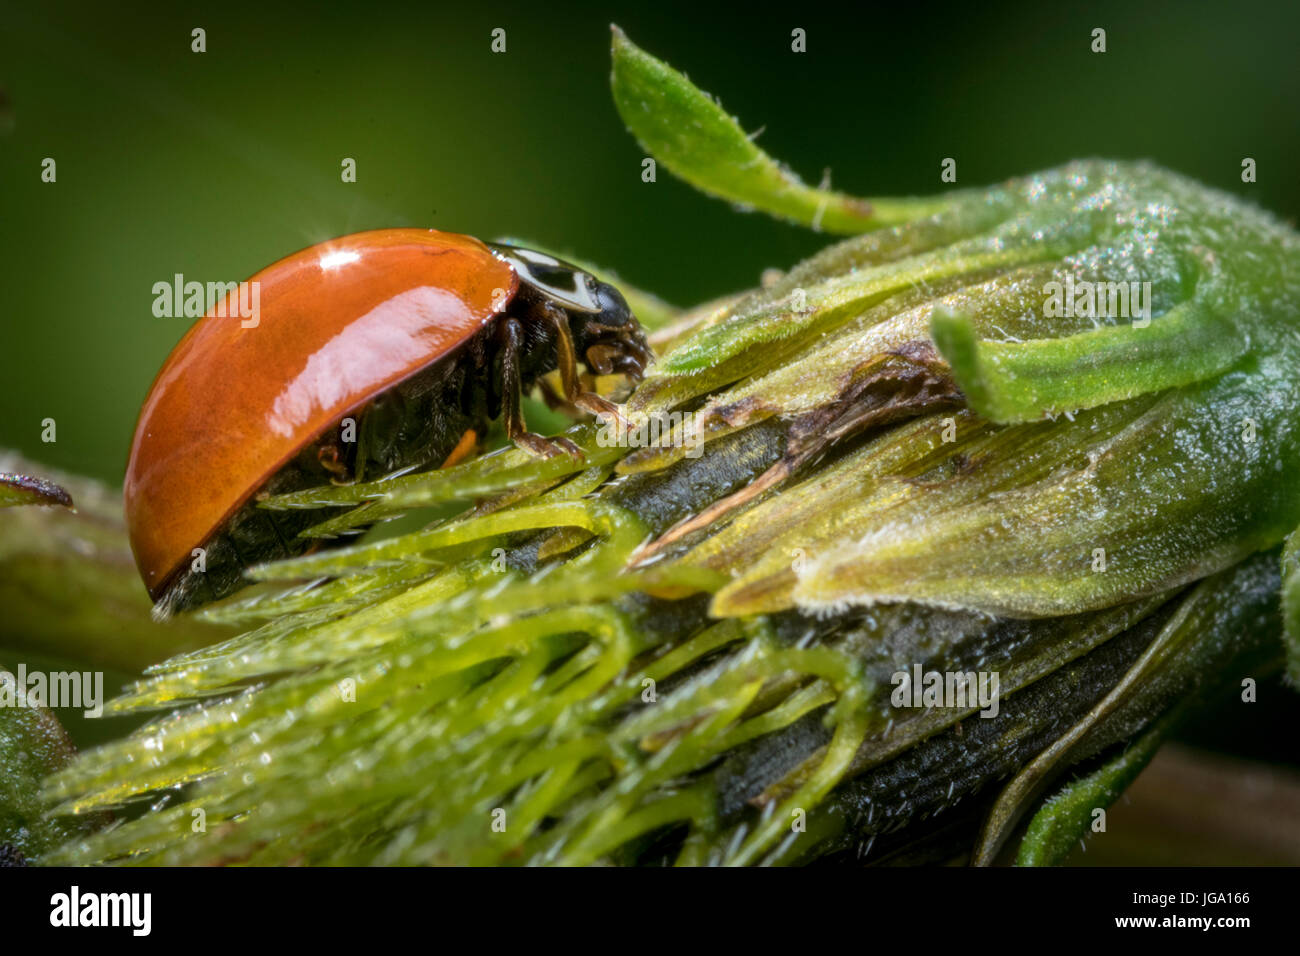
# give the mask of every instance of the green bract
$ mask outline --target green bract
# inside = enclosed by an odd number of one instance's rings
[[[831,247],[754,292],[684,312],[656,335],[661,360],[624,406],[630,421],[663,424],[621,444],[593,422],[567,432],[586,457],[537,460],[510,448],[438,473],[302,492],[265,502],[266,508],[356,506],[308,533],[325,537],[418,509],[464,501],[466,511],[417,532],[251,569],[264,588],[204,610],[202,617],[249,628],[241,637],[157,664],[111,708],[166,711],[130,737],[85,755],[47,782],[47,795],[62,813],[84,814],[168,791],[172,801],[50,854],[49,861],[396,863],[789,863],[842,854],[993,861],[1020,818],[1032,819],[1021,862],[1056,862],[1087,828],[1093,808],[1111,801],[1185,712],[1224,701],[1280,664],[1282,618],[1300,622],[1297,546],[1279,547],[1300,521],[1300,498],[1287,477],[1300,467],[1300,346],[1292,327],[1300,299],[1300,241],[1292,230],[1237,200],[1147,164],[1089,161],[932,201],[862,201],[805,187],[759,150],[711,98],[615,32],[615,104],[646,150],[687,181],[722,197],[829,230],[866,233]],[[918,669],[997,673],[1002,699],[914,709],[897,699],[897,675]]]

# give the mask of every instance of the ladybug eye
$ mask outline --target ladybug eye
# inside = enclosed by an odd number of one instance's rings
[[[600,309],[599,321],[605,326],[624,326],[634,321],[633,313],[622,295],[616,288],[609,284],[592,280],[594,298],[598,302]]]

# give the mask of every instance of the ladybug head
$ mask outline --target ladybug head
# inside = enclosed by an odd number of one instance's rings
[[[593,371],[599,374],[625,373],[639,381],[653,356],[647,345],[644,333],[622,294],[612,285],[583,274],[592,284],[592,296],[599,306],[599,312],[589,313],[570,311],[570,324],[577,351]]]
[[[577,354],[591,370],[599,374],[625,373],[638,380],[653,357],[638,322],[622,294],[612,285],[598,279],[582,269],[548,254],[508,244],[489,244],[495,253],[510,263],[521,283],[536,295],[565,310]]]
[[[596,279],[590,275],[584,274],[591,285],[592,296],[599,308],[599,312],[589,318],[602,327],[614,329],[638,325],[637,320],[621,292],[611,284]]]

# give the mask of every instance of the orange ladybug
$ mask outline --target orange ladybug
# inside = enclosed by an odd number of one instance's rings
[[[509,439],[537,455],[578,452],[569,442],[528,433],[521,412],[521,396],[541,376],[558,368],[566,401],[593,414],[617,414],[617,406],[580,386],[577,363],[598,374],[625,373],[638,380],[651,357],[639,325],[619,291],[588,273],[543,253],[428,229],[387,229],[360,233],[318,244],[276,262],[248,280],[258,284],[259,313],[253,324],[239,321],[236,301],[221,302],[195,324],[168,356],[145,399],[135,431],[125,478],[125,501],[130,540],[139,570],[161,616],[230,594],[244,583],[241,570],[251,564],[301,553],[313,544],[297,534],[330,515],[330,510],[270,511],[254,507],[256,498],[339,481],[446,465],[474,450],[489,421],[501,415]]]

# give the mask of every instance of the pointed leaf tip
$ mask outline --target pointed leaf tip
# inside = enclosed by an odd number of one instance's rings
[[[70,494],[61,486],[45,479],[28,475],[0,473],[0,507],[23,505],[58,505],[69,508],[74,507]]]
[[[614,24],[612,28],[612,91],[617,109],[628,128],[651,157],[679,177],[704,192],[803,225],[833,233],[855,234],[933,214],[949,207],[945,200],[866,200],[827,189],[808,186],[782,164],[765,153],[715,99],[693,85],[686,76],[641,49]]]

